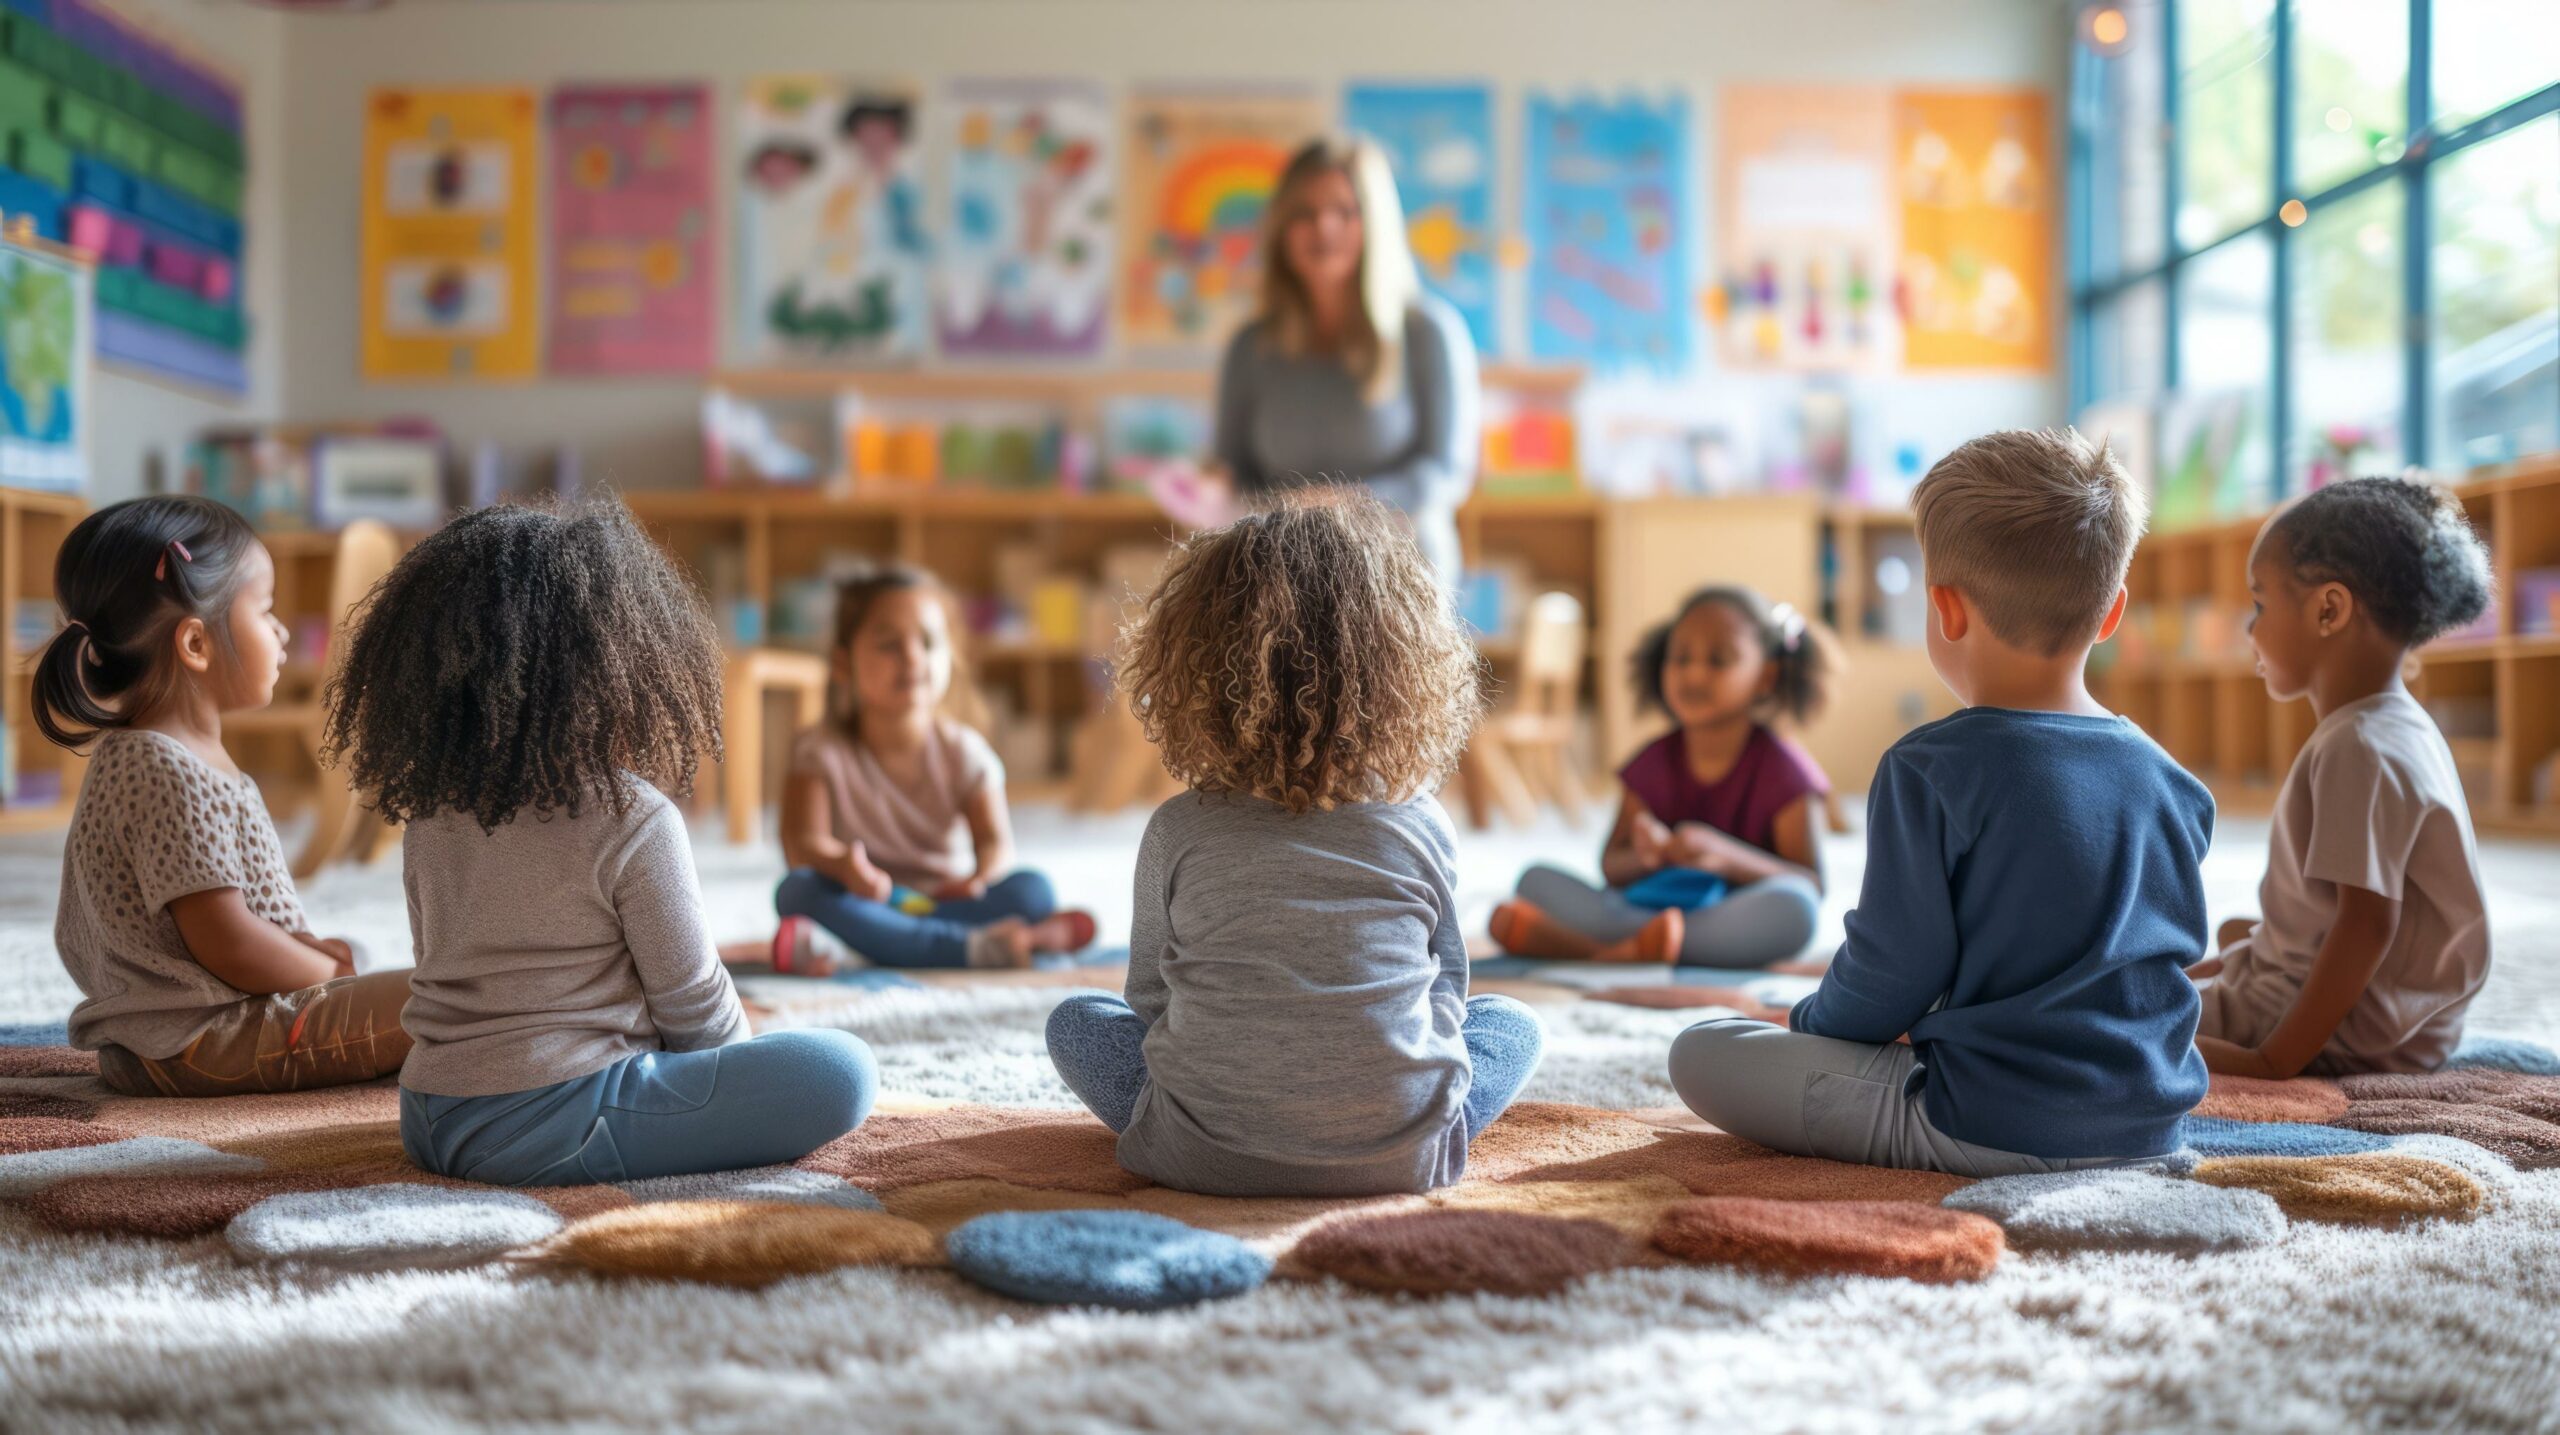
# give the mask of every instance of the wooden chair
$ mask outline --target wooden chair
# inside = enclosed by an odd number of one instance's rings
[[[1470,824],[1479,830],[1489,826],[1489,808],[1498,806],[1514,824],[1528,825],[1540,800],[1551,801],[1570,825],[1580,826],[1584,788],[1569,755],[1578,715],[1586,632],[1582,605],[1568,593],[1550,592],[1533,601],[1526,616],[1520,648],[1517,702],[1487,720],[1471,742],[1459,773]]]
[[[229,715],[224,721],[225,738],[277,733],[292,737],[312,761],[316,774],[314,827],[291,867],[295,879],[306,879],[355,848],[364,819],[358,797],[343,776],[321,765],[319,757],[324,713],[321,700],[328,679],[339,670],[355,610],[397,562],[402,544],[391,528],[365,519],[348,525],[339,535],[332,563],[327,601],[330,631],[321,672],[303,678],[292,696],[281,695],[265,709]],[[386,845],[378,837],[364,847],[365,857],[378,856]]]
[[[768,703],[777,696],[791,702],[794,729],[814,726],[827,717],[828,660],[815,654],[759,647],[731,655],[724,673],[722,733],[725,756],[721,767],[720,788],[728,838],[735,845],[753,840],[763,803]]]

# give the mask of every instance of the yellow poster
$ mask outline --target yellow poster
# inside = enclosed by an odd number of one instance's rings
[[[536,156],[539,105],[532,90],[384,90],[373,93],[367,115],[364,187],[362,348],[367,379],[515,380],[533,377],[538,367]]]
[[[1895,162],[1902,231],[1901,277],[1905,367],[2047,370],[2053,358],[2052,236],[2058,178],[2052,168],[2046,99],[2036,91],[1902,91],[1895,97]]]

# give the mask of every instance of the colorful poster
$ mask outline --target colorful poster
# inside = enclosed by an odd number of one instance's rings
[[[0,485],[73,493],[85,486],[88,382],[93,334],[90,324],[90,270],[86,264],[40,249],[0,240]]]
[[[364,374],[371,379],[524,379],[538,367],[536,195],[538,103],[530,90],[385,90],[374,91],[368,110],[364,187],[362,348]]]
[[[1911,368],[1990,368],[2044,371],[2051,363],[2053,342],[2051,240],[2057,179],[2051,163],[2046,99],[2037,91],[1903,91],[1895,97],[1894,153],[1901,214],[1901,282],[1906,365]]]
[[[1121,324],[1124,340],[1130,346],[1200,350],[1222,343],[1258,303],[1261,278],[1262,220],[1277,177],[1293,150],[1322,131],[1328,117],[1314,95],[1299,90],[1141,90],[1129,98],[1127,140],[1123,147]]]
[[[1427,288],[1463,315],[1479,350],[1492,353],[1498,345],[1493,185],[1494,135],[1491,90],[1480,84],[1433,85],[1355,84],[1345,92],[1344,116],[1347,127],[1378,142],[1389,157],[1403,205],[1408,238]]]
[[[1891,102],[1886,90],[1870,87],[1727,86],[1721,90],[1718,126],[1718,272],[1707,300],[1723,363],[1735,367],[1844,369],[1890,363],[1897,338],[1889,291],[1894,213],[1890,196]]]
[[[713,362],[712,116],[706,87],[687,86],[562,86],[551,96],[551,265],[549,369],[564,374],[686,373],[706,370]]]
[[[948,85],[941,108],[950,132],[949,208],[938,266],[937,330],[942,351],[955,355],[1091,355],[1102,347],[1109,306],[1112,236],[1111,110],[1100,85],[1077,81],[959,80]]]
[[[1687,364],[1690,323],[1687,108],[1684,98],[1559,101],[1540,95],[1528,102],[1522,210],[1528,251],[1528,336],[1533,356],[1609,367],[1639,364],[1671,372]]]
[[[736,296],[733,307],[736,356],[741,363],[853,362],[914,357],[922,351],[925,334],[928,244],[925,238],[916,97],[909,87],[810,77],[781,77],[748,82],[737,131]]]

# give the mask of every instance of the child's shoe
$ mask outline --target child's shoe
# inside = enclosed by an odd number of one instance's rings
[[[1021,919],[1008,917],[970,931],[966,940],[966,963],[972,969],[1017,969],[1031,967],[1035,951],[1033,927]]]
[[[1081,951],[1092,943],[1097,933],[1097,924],[1089,913],[1072,909],[1055,913],[1031,926],[1032,946],[1038,952],[1071,953]]]
[[[1685,934],[1684,914],[1677,909],[1667,909],[1659,913],[1632,937],[1601,947],[1591,958],[1598,962],[1669,964],[1677,961]]]
[[[771,963],[777,973],[810,977],[826,977],[848,968],[863,965],[861,958],[839,939],[812,919],[802,916],[788,916],[781,920],[772,942]]]

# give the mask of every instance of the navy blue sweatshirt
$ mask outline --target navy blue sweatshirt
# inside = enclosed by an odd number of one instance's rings
[[[1793,1011],[1796,1031],[1878,1044],[1908,1033],[1923,1067],[1925,1115],[1942,1133],[1986,1147],[2047,1158],[2152,1156],[2176,1149],[2181,1119],[2207,1092],[2207,1071],[2193,1044],[2200,999],[2182,969],[2204,955],[2206,911],[2199,866],[2210,839],[2215,808],[2206,789],[2128,721],[2113,718],[1973,707],[1911,732],[1884,755],[1870,791],[1866,877],[1843,944],[1818,990]]]

